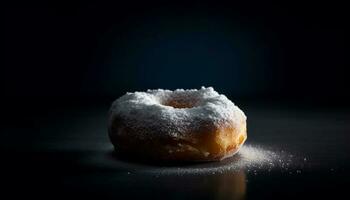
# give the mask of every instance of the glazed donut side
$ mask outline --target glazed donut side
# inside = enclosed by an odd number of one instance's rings
[[[221,122],[216,122],[211,118],[205,115],[197,119],[197,115],[188,121],[182,119],[174,125],[171,120],[162,121],[162,117],[157,115],[152,117],[159,117],[159,122],[163,126],[157,126],[156,123],[148,123],[147,119],[130,117],[132,112],[137,115],[139,111],[136,107],[130,109],[126,115],[119,111],[121,106],[136,106],[131,103],[124,105],[117,100],[110,112],[108,130],[110,139],[117,152],[135,157],[141,157],[146,159],[163,160],[192,161],[214,161],[223,159],[236,153],[245,141],[247,137],[246,128],[246,118],[243,112],[237,107],[231,107],[235,110],[227,114],[235,114],[219,118]],[[185,108],[167,108],[166,109],[171,109],[176,116],[176,112],[183,113]],[[191,112],[202,111],[205,107],[198,107],[191,110]],[[201,90],[213,92],[213,88],[202,88]],[[188,117],[182,114],[180,119]],[[176,134],[172,133],[173,129],[177,130]],[[176,127],[186,127],[179,130]],[[146,107],[150,105],[143,105]]]

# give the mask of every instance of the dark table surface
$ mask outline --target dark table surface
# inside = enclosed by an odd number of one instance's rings
[[[48,104],[45,108],[37,109],[39,105],[27,105],[6,109],[1,134],[1,191],[13,197],[60,198],[92,198],[123,199],[127,198],[176,199],[263,199],[272,198],[281,199],[310,198],[333,199],[347,194],[349,184],[350,132],[350,113],[348,109],[319,107],[281,105],[247,104],[241,106],[248,117],[248,139],[242,152],[229,159],[216,163],[171,164],[142,162],[119,157],[113,153],[113,147],[108,140],[106,123],[109,104],[99,104],[52,107]],[[266,163],[265,156],[270,156]]]

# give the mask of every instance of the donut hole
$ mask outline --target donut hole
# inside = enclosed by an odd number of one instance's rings
[[[170,100],[163,102],[163,105],[168,106],[175,108],[192,108],[197,106],[196,102],[185,101],[177,100],[171,99],[173,100]]]
[[[169,106],[175,108],[181,109],[197,107],[199,104],[199,98],[192,95],[173,95],[168,98],[164,100],[163,99],[162,105]]]

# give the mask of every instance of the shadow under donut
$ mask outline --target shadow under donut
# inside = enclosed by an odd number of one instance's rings
[[[195,167],[195,166],[199,167],[208,166],[206,167],[215,166],[220,166],[224,165],[228,163],[234,163],[240,160],[242,155],[238,154],[238,153],[229,158],[227,158],[219,162],[217,161],[181,161],[173,160],[167,161],[163,160],[159,160],[143,157],[139,155],[124,153],[126,152],[122,152],[115,150],[110,151],[106,154],[110,158],[115,161],[122,162],[144,165],[158,167]]]

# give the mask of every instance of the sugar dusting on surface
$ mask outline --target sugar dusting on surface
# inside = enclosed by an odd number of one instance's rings
[[[231,158],[226,159],[220,162],[206,163],[190,166],[164,168],[155,171],[156,173],[167,174],[176,174],[180,175],[189,174],[208,174],[225,173],[231,171],[238,171],[243,170],[247,172],[256,175],[259,173],[263,173],[270,172],[273,170],[278,170],[282,172],[293,173],[301,173],[306,160],[292,154],[286,152],[282,150],[278,151],[274,151],[260,146],[254,145],[244,145],[236,155]]]
[[[271,150],[268,148],[257,145],[245,144],[237,154],[220,162],[215,162],[193,163],[178,165],[164,165],[166,166],[148,164],[136,163],[129,161],[114,159],[110,166],[110,167],[115,169],[124,170],[129,174],[152,174],[156,176],[167,175],[179,175],[212,174],[216,174],[239,171],[243,170],[248,173],[255,175],[262,173],[267,173],[275,170],[291,174],[300,174],[303,170],[303,166],[308,162],[306,158],[293,155],[282,150]]]
[[[163,173],[180,173],[178,174],[195,173],[200,174],[205,173],[209,173],[213,174],[218,173],[223,173],[229,171],[234,171],[245,170],[248,172],[252,172],[256,173],[259,171],[270,171],[274,168],[278,168],[283,167],[279,164],[283,164],[289,162],[281,153],[277,153],[273,151],[265,149],[261,147],[250,145],[244,145],[236,155],[231,158],[226,159],[220,162],[209,163],[205,163],[197,165],[191,166],[186,166],[175,169],[176,168],[171,168],[163,169]]]

